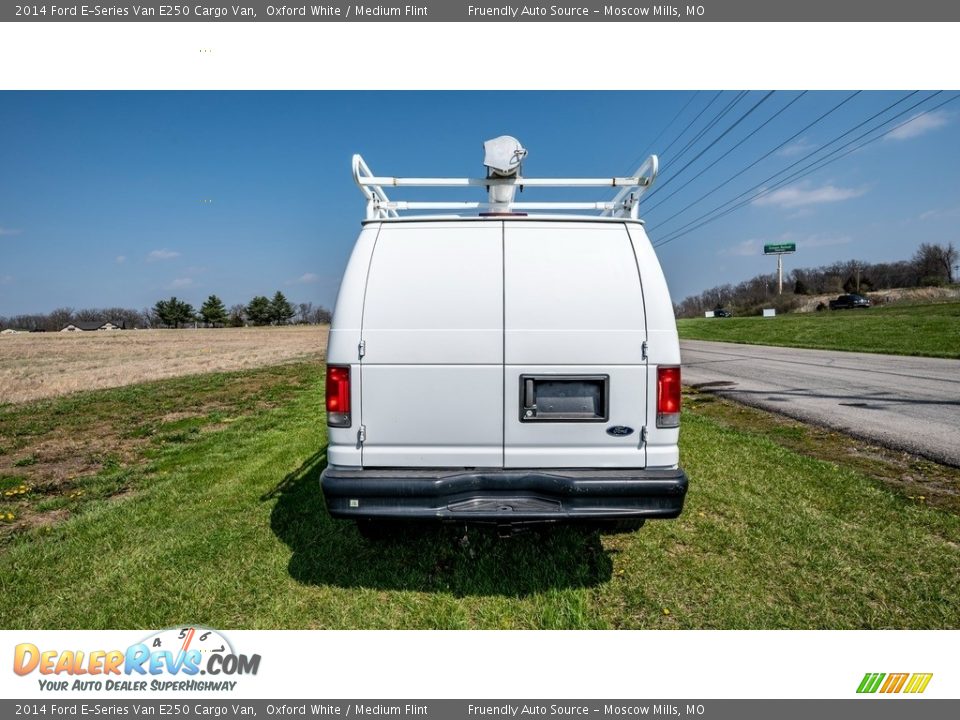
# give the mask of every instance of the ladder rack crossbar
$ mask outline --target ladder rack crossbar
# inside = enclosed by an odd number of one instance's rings
[[[409,210],[443,210],[498,209],[500,205],[488,202],[470,201],[435,202],[427,201],[390,201],[379,204],[381,208],[400,211]],[[515,202],[510,204],[511,210],[615,210],[615,204],[609,201],[595,202]]]
[[[415,178],[390,177],[366,177],[357,181],[361,187],[381,187],[385,186],[398,187],[479,187],[502,186],[535,187],[624,187],[628,188],[645,187],[648,181],[642,177],[578,178]]]

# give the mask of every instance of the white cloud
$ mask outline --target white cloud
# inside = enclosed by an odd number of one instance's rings
[[[932,209],[921,213],[918,217],[919,220],[924,221],[934,218],[947,217],[955,217],[960,216],[960,206],[944,209]]]
[[[158,249],[150,252],[147,257],[148,261],[168,260],[176,258],[180,256],[179,252],[166,249]]]
[[[0,236],[12,236],[20,234],[21,230],[17,229],[11,228],[0,227]]]
[[[194,279],[187,277],[179,278],[172,281],[168,287],[171,289],[181,289],[191,287],[194,285]]]
[[[320,278],[317,274],[310,272],[305,273],[295,280],[291,281],[287,284],[310,284],[318,282]]]
[[[123,255],[120,255],[116,256],[115,261],[118,264],[122,264],[126,261],[127,257]]]
[[[722,255],[743,256],[752,256],[760,254],[762,242],[758,239],[754,238],[744,240],[734,245],[720,251],[718,254]]]
[[[795,208],[810,205],[843,201],[861,196],[866,193],[866,188],[843,188],[829,184],[818,187],[802,186],[784,187],[760,196],[753,200],[753,204],[761,206],[777,206],[783,208]]]
[[[939,111],[926,114],[918,114],[902,124],[885,136],[885,140],[904,140],[913,138],[944,126],[949,123],[949,114],[944,111]]]
[[[852,237],[845,235],[836,236],[815,234],[797,241],[797,250],[821,247],[827,247],[848,244],[852,241]]]
[[[810,152],[816,146],[805,138],[801,138],[785,146],[776,152],[776,155],[784,157],[791,157]]]
[[[0,277],[0,285],[7,285],[12,283],[14,279],[12,275],[4,275]]]

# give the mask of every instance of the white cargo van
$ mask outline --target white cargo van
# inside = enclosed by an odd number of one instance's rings
[[[656,177],[657,161],[653,155],[632,178],[532,179],[520,176],[520,161],[527,152],[507,136],[487,143],[487,178],[403,178],[374,176],[360,156],[354,156],[354,177],[367,199],[367,216],[342,280],[329,338],[327,386],[328,465],[320,480],[330,514],[361,521],[427,519],[507,525],[570,520],[641,521],[648,518],[674,518],[681,512],[688,480],[677,464],[680,405],[680,351],[671,300],[660,265],[638,217],[638,200]],[[619,187],[617,197],[607,202],[513,202],[516,187]],[[488,202],[409,202],[389,200],[383,187],[487,187]],[[437,209],[460,211],[459,215],[410,214]],[[563,214],[571,210],[593,210],[591,215]]]

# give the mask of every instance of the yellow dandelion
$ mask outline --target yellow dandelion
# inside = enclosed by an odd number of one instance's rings
[[[668,608],[663,608],[663,612],[662,610],[664,616],[668,616],[672,613],[671,612]]]

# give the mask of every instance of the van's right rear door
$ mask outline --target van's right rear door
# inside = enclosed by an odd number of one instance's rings
[[[569,468],[645,468],[647,450],[643,440],[648,394],[647,363],[642,352],[646,336],[644,302],[638,266],[629,235],[623,223],[570,221],[506,221],[504,236],[504,466],[510,468],[564,467]]]

